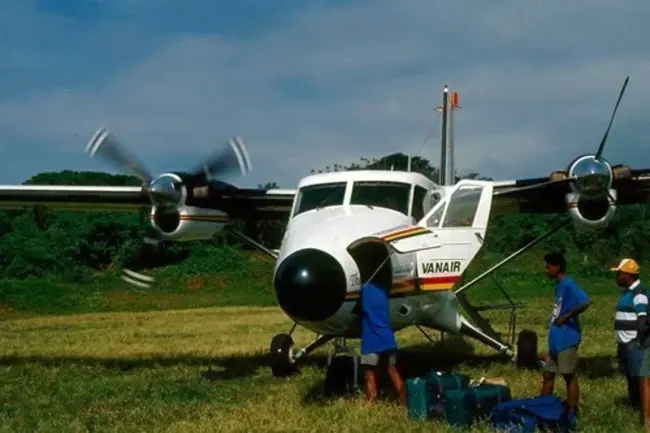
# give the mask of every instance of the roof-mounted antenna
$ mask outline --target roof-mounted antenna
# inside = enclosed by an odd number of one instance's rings
[[[409,152],[407,162],[407,172],[410,172],[411,170],[411,155]]]

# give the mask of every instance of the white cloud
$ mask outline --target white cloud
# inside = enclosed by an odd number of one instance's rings
[[[149,40],[166,42],[93,87],[40,90],[0,102],[0,128],[26,140],[48,140],[63,151],[79,151],[99,125],[107,125],[143,156],[156,154],[155,168],[168,169],[183,151],[199,159],[215,144],[237,133],[248,143],[255,171],[252,184],[275,179],[288,188],[312,168],[355,161],[362,156],[379,156],[396,151],[422,151],[422,140],[433,124],[433,135],[420,154],[437,161],[440,120],[431,108],[437,104],[444,82],[460,91],[462,109],[456,117],[457,168],[497,177],[538,176],[565,165],[578,153],[595,150],[601,138],[625,75],[632,77],[610,139],[627,124],[649,116],[650,62],[646,58],[644,22],[650,16],[650,4],[633,1],[616,3],[599,0],[566,2],[546,1],[481,3],[474,1],[400,3],[384,0],[343,6],[307,7],[284,25],[243,40],[212,34],[149,36]],[[82,35],[105,48],[113,28],[105,25]],[[138,39],[120,38],[120,45],[137,51]],[[650,163],[641,152],[624,162]],[[91,56],[95,68],[102,68],[102,56]],[[612,142],[607,156],[617,160],[616,147]],[[130,18],[133,36],[143,34]]]

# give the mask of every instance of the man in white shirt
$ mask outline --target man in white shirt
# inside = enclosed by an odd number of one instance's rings
[[[624,290],[616,305],[615,329],[619,367],[628,380],[628,395],[632,404],[641,408],[641,422],[650,432],[650,368],[644,365],[644,358],[650,346],[647,323],[648,303],[648,296],[646,290],[641,284],[639,277],[639,266],[634,259],[624,258],[616,268],[611,268],[616,274],[617,285]]]

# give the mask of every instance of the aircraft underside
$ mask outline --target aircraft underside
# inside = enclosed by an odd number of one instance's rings
[[[398,331],[410,326],[419,325],[429,328],[438,329],[450,333],[459,333],[461,324],[457,309],[457,302],[452,290],[441,290],[414,294],[390,298],[390,306],[391,320],[394,331]],[[311,331],[321,335],[333,335],[348,338],[360,338],[360,316],[354,313],[359,299],[347,299],[336,313],[327,320],[316,322],[295,321],[300,325]]]
[[[511,347],[468,321],[458,312],[458,300],[453,290],[438,290],[391,297],[390,308],[393,330],[397,332],[411,326],[417,327],[431,340],[422,328],[428,328],[452,334],[462,334],[475,339],[509,356],[513,355]],[[296,321],[294,327],[299,325],[319,335],[313,342],[299,350],[294,349],[294,343],[291,337],[292,329],[289,334],[277,334],[271,342],[271,352],[273,357],[272,368],[275,375],[282,376],[294,371],[296,361],[321,346],[333,340],[335,341],[334,353],[350,352],[345,343],[344,339],[358,339],[361,335],[360,318],[356,311],[359,307],[357,299],[348,299],[330,319],[318,322]]]

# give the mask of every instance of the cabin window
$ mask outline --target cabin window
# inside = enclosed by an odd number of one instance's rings
[[[470,227],[473,225],[483,189],[483,186],[468,186],[460,186],[452,195],[447,206],[447,210],[442,227]]]
[[[424,200],[427,194],[427,189],[418,185],[415,185],[413,200],[412,209],[412,215],[416,221],[420,221],[423,218],[430,208],[431,207],[425,206]]]
[[[427,219],[426,224],[427,227],[440,227],[440,225],[444,211],[446,207],[446,203],[444,203]]]
[[[375,181],[360,181],[354,183],[350,203],[352,205],[364,205],[382,207],[392,209],[402,213],[408,216],[409,210],[409,203],[411,184],[395,182]]]
[[[298,194],[298,204],[294,216],[307,211],[321,207],[343,205],[346,188],[346,182],[338,182],[336,183],[328,183],[302,187]]]

